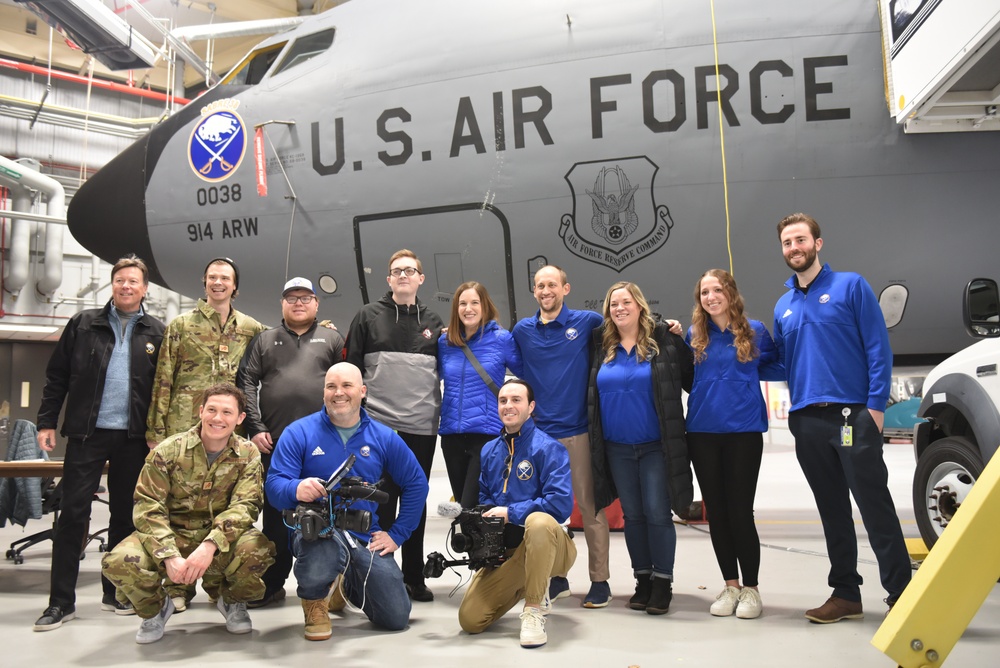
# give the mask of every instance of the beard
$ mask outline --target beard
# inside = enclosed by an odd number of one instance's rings
[[[804,272],[810,269],[817,260],[818,252],[814,245],[814,247],[808,251],[804,252],[804,258],[796,261],[801,263],[797,266],[787,257],[785,257],[786,264],[789,268],[798,273]]]

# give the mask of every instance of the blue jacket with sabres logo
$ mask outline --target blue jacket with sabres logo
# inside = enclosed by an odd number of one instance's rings
[[[785,284],[790,290],[777,301],[774,313],[774,341],[787,374],[792,411],[823,402],[865,404],[869,409],[885,411],[891,383],[892,354],[884,318],[874,292],[862,276],[852,272],[834,272],[825,264],[805,293],[797,285],[794,274]]]
[[[539,318],[540,311],[533,316],[521,320],[514,326],[512,333],[520,351],[523,364],[524,377],[531,385],[536,397],[535,418],[545,433],[557,439],[586,433],[588,429],[587,406],[587,385],[590,366],[590,343],[592,331],[603,324],[603,315],[592,311],[570,309],[564,305],[556,319],[543,324]]]
[[[357,458],[348,475],[360,477],[364,482],[376,483],[388,473],[402,490],[398,517],[387,535],[398,545],[402,545],[417,526],[425,506],[428,493],[428,482],[413,453],[394,431],[370,418],[364,409],[360,409],[360,425],[356,432],[344,443],[337,429],[330,420],[324,408],[292,423],[282,433],[274,449],[265,485],[267,501],[279,511],[297,506],[296,489],[303,479],[311,477],[326,479],[353,453]],[[380,530],[376,503],[357,500],[351,507],[372,512],[371,532]],[[354,534],[367,542],[369,535]]]
[[[568,452],[564,447],[536,426],[530,417],[522,426],[519,433],[512,437],[503,434],[483,447],[481,456],[480,497],[481,504],[507,507],[509,523],[523,526],[530,513],[545,512],[561,523],[569,519],[573,506],[573,499]],[[507,458],[510,454],[507,438],[512,439],[514,449],[507,480]]]

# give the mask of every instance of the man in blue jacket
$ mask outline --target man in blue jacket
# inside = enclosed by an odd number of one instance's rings
[[[885,321],[874,293],[863,277],[852,272],[834,272],[817,259],[823,244],[818,223],[806,214],[798,213],[785,217],[777,226],[785,262],[795,273],[785,284],[790,290],[776,302],[773,338],[787,372],[791,403],[788,425],[796,441],[796,456],[815,497],[823,525],[831,566],[828,582],[834,593],[822,606],[807,611],[805,616],[816,624],[863,618],[860,588],[863,580],[857,570],[857,540],[848,490],[854,496],[878,562],[882,584],[888,593],[886,603],[891,607],[911,579],[911,566],[898,518],[887,484],[887,469],[883,459],[882,425],[890,387],[892,356]]]
[[[483,515],[503,518],[504,522],[523,527],[523,540],[498,568],[482,568],[473,577],[459,610],[460,626],[469,633],[481,633],[523,598],[525,603],[521,618],[520,645],[526,648],[540,647],[546,643],[545,618],[551,607],[548,595],[549,579],[554,576],[564,577],[575,561],[577,552],[575,546],[561,525],[572,513],[573,501],[569,460],[566,449],[536,427],[531,417],[535,404],[532,388],[522,379],[510,379],[501,387],[498,399],[500,417],[504,427],[500,437],[485,445],[482,452],[482,470],[480,480],[480,504],[494,506]]]
[[[328,640],[332,633],[326,600],[332,584],[343,574],[343,594],[375,624],[389,630],[402,630],[408,623],[411,604],[393,554],[413,532],[424,509],[428,490],[427,480],[413,453],[395,432],[370,418],[361,405],[367,393],[359,368],[346,362],[333,365],[325,375],[324,408],[287,426],[275,446],[265,487],[268,501],[280,510],[295,508],[298,503],[326,499],[325,481],[352,453],[356,459],[350,474],[368,483],[376,483],[388,473],[402,490],[398,515],[390,530],[381,530],[374,501],[356,501],[351,508],[370,511],[373,515],[370,534],[337,530],[314,541],[306,541],[299,530],[292,536],[292,552],[295,558],[294,571],[305,617],[305,637],[309,640]]]

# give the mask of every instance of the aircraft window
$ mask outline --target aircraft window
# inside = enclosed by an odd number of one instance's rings
[[[287,42],[273,45],[263,50],[252,53],[223,80],[222,84],[245,85],[254,85],[260,82],[271,67]]]
[[[903,286],[896,283],[885,288],[879,296],[879,303],[885,319],[887,328],[891,329],[900,323],[903,317],[908,296],[908,290]]]
[[[292,45],[287,54],[275,71],[275,75],[299,65],[328,50],[332,43],[335,30],[331,28],[297,39]]]

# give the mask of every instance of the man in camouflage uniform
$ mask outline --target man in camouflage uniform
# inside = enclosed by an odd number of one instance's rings
[[[216,383],[234,383],[240,362],[252,338],[266,328],[261,323],[233,308],[232,301],[238,293],[239,271],[234,261],[228,258],[215,258],[207,264],[203,277],[206,295],[193,310],[177,317],[167,325],[158,361],[147,422],[146,441],[159,443],[171,435],[186,431],[198,420],[199,401],[205,388]],[[184,611],[195,594],[194,587],[168,586],[178,613]],[[214,580],[202,583],[212,598],[216,595]]]
[[[219,582],[218,608],[225,618],[229,633],[249,633],[252,629],[245,602],[261,598],[265,589],[261,577],[273,560],[274,548],[270,541],[253,527],[262,506],[262,472],[259,453],[251,443],[232,433],[245,416],[245,395],[233,385],[224,382],[207,388],[199,413],[200,422],[186,432],[175,435],[158,445],[147,459],[136,486],[134,513],[135,532],[116,546],[102,561],[104,575],[129,599],[142,622],[135,641],[143,645],[160,639],[174,606],[164,587],[165,580],[192,585],[204,576],[214,576]]]

